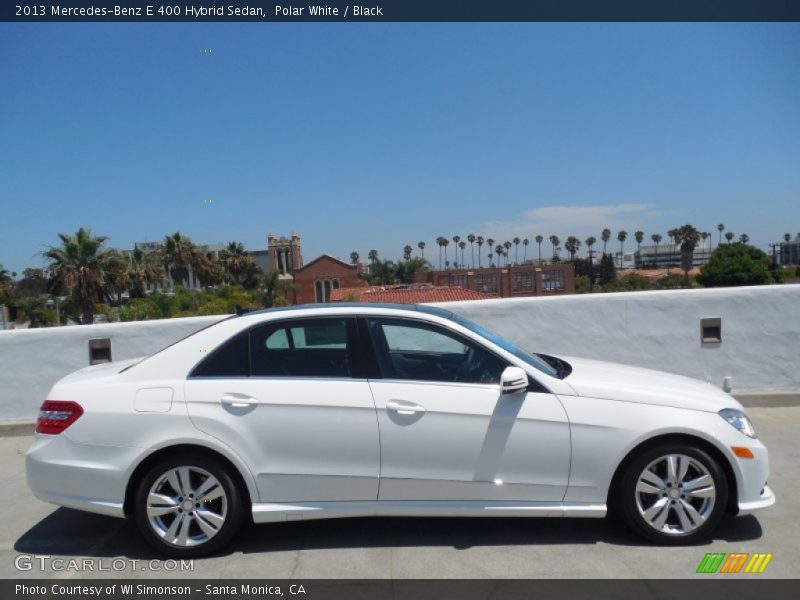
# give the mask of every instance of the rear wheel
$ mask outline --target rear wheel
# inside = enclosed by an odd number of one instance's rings
[[[629,463],[623,474],[616,494],[617,506],[621,516],[631,528],[643,537],[656,543],[673,545],[693,543],[707,537],[715,529],[723,515],[727,504],[728,487],[726,478],[720,465],[711,455],[696,447],[670,443],[660,445],[646,450]]]
[[[222,464],[211,458],[181,455],[160,460],[148,470],[139,482],[135,496],[134,516],[138,527],[148,542],[163,554],[176,557],[197,557],[213,552],[227,544],[241,526],[244,514],[241,492]]]

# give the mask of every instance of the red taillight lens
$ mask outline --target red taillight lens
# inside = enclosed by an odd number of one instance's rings
[[[47,400],[41,405],[37,423],[36,432],[46,434],[59,434],[69,427],[73,423],[83,414],[83,409],[77,402],[71,401],[59,401]]]

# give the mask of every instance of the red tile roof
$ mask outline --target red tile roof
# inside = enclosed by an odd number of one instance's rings
[[[427,284],[409,284],[404,285],[360,287],[335,289],[331,291],[331,302],[338,302],[354,300],[361,302],[411,304],[485,299],[491,296],[476,291],[457,287],[434,286]]]

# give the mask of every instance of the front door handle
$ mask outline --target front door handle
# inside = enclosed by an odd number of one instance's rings
[[[390,401],[386,403],[386,409],[396,412],[400,415],[412,415],[426,412],[426,409],[422,406],[415,404],[405,403],[394,401]]]
[[[235,393],[224,393],[220,399],[221,404],[236,408],[241,408],[251,406],[258,404],[258,400],[257,399],[247,395]]]

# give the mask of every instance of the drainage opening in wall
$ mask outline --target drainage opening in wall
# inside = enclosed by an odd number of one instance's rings
[[[89,361],[91,365],[110,362],[112,361],[111,348],[111,343],[110,338],[89,339]]]
[[[721,343],[721,318],[703,318],[701,321],[701,343],[708,344]]]

